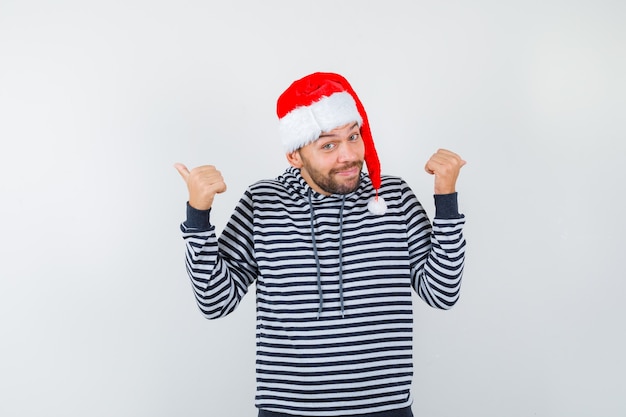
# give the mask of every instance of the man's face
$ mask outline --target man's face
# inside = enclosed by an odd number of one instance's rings
[[[294,166],[300,169],[303,177],[312,189],[324,195],[337,194],[347,194],[353,191],[358,187],[364,159],[364,144],[360,134],[358,123],[351,123],[321,134],[319,139],[287,155],[289,162]]]

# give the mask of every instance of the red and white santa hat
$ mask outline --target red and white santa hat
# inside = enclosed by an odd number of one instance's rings
[[[369,210],[376,214],[384,214],[386,207],[384,200],[377,195],[381,185],[381,177],[380,162],[374,144],[366,112],[360,100],[349,83],[343,76],[334,73],[316,72],[293,82],[281,95],[277,102],[277,113],[279,120],[279,132],[284,151],[288,153],[296,150],[318,139],[321,134],[353,122],[358,122],[365,149],[364,157],[369,176],[376,191],[376,195],[368,205]]]

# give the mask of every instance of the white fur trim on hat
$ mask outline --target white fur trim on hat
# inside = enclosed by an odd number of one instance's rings
[[[307,106],[298,107],[291,111],[279,120],[279,133],[284,151],[290,153],[318,139],[321,134],[355,121],[361,126],[362,118],[357,109],[355,101],[348,92],[339,92],[333,94]]]

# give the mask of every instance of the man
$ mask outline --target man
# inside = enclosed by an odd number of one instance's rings
[[[458,211],[455,183],[464,161],[455,153],[439,149],[424,166],[427,172],[434,175],[436,214],[432,225],[413,192],[401,178],[380,175],[380,165],[363,105],[346,79],[334,73],[314,73],[294,82],[278,99],[279,131],[290,167],[276,179],[259,181],[247,189],[218,240],[209,217],[215,195],[227,189],[219,170],[212,166],[202,166],[189,171],[182,163],[175,166],[189,187],[187,218],[181,227],[186,245],[187,268],[200,310],[209,319],[223,317],[233,311],[252,283],[256,282],[257,302],[256,404],[260,417],[299,416],[337,416],[400,417],[411,416],[412,346],[412,287],[427,304],[444,310],[453,306],[458,299],[464,260],[463,216]],[[368,174],[361,172],[365,162]]]

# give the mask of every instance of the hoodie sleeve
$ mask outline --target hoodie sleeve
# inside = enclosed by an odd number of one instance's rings
[[[465,217],[458,212],[457,194],[435,195],[435,202],[436,213],[434,220],[431,224],[423,208],[406,183],[403,192],[406,210],[412,279],[412,284],[418,295],[430,306],[441,309],[450,309],[458,301],[464,267],[466,242],[463,233]]]
[[[196,210],[187,204],[187,220],[180,225],[186,248],[185,256],[187,272],[191,282],[197,304],[204,316],[209,319],[223,317],[233,312],[257,276],[257,267],[253,255],[252,222],[252,209],[250,192],[246,192],[238,204],[222,234],[218,240],[214,227],[210,222],[210,210],[204,211]]]

